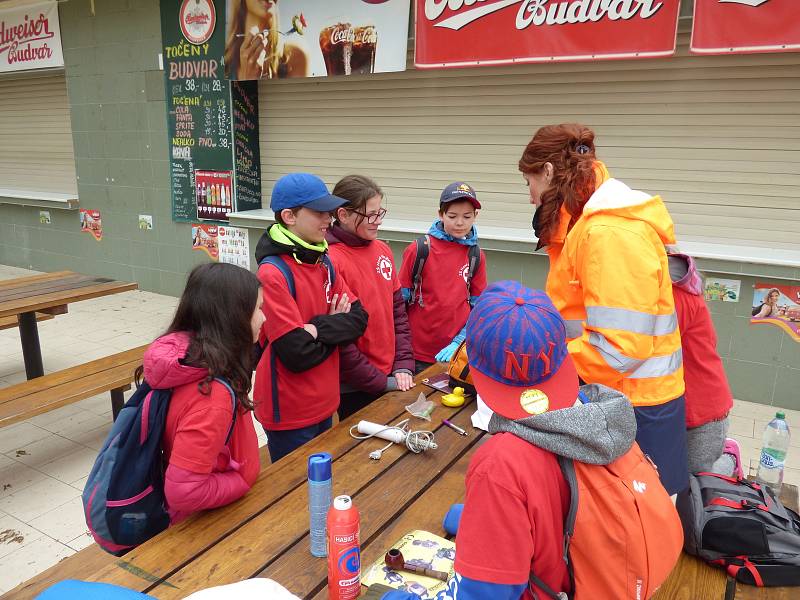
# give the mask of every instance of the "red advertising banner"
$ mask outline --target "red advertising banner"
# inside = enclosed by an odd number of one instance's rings
[[[540,62],[659,57],[674,55],[680,0],[416,0],[416,33],[415,66],[424,69]]]
[[[693,26],[690,49],[693,54],[719,54],[794,51],[800,50],[800,2],[796,0],[695,0]]]

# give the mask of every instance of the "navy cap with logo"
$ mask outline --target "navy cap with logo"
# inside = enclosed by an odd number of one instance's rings
[[[545,291],[530,289],[515,281],[499,281],[488,286],[480,296],[471,312],[466,325],[466,350],[474,385],[481,398],[492,410],[513,421],[574,405],[578,395],[578,376],[566,346],[566,325]]]
[[[321,212],[330,212],[346,203],[346,200],[330,194],[324,182],[317,176],[307,173],[290,173],[278,179],[273,188],[270,203],[270,207],[273,212],[277,213],[284,209],[304,207]]]
[[[475,190],[471,186],[464,182],[454,182],[445,187],[440,196],[440,206],[447,203],[459,200],[469,200],[475,209],[480,209],[481,205],[477,198]]]

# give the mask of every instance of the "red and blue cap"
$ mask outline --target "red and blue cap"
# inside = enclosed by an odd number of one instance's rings
[[[488,286],[479,297],[466,323],[466,350],[474,385],[481,398],[494,412],[513,420],[523,419],[546,412],[573,406],[578,395],[578,376],[567,348],[565,323],[550,299],[543,291],[530,289],[515,281],[499,281]]]
[[[475,209],[480,209],[481,205],[477,198],[474,188],[465,182],[458,181],[450,184],[445,187],[440,196],[440,207],[448,203],[460,200],[467,200],[472,204]]]
[[[330,193],[321,178],[309,173],[291,173],[281,177],[276,181],[271,194],[270,207],[274,213],[278,213],[282,210],[303,207],[320,212],[330,212],[345,204],[347,201]]]

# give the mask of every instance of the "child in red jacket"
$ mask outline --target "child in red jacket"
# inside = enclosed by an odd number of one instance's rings
[[[197,511],[226,505],[243,496],[252,486],[260,471],[258,443],[250,412],[253,406],[248,396],[251,388],[252,350],[264,320],[260,283],[253,273],[231,264],[212,263],[196,266],[190,274],[172,322],[164,335],[155,340],[146,351],[137,378],[143,376],[153,389],[173,388],[162,441],[166,463],[164,488],[171,524],[175,523]],[[214,378],[224,378],[236,394],[236,417],[234,422],[234,407],[228,388]]]
[[[329,252],[337,270],[353,293],[357,295],[369,315],[369,327],[357,341],[340,349],[340,406],[338,412],[341,421],[361,409],[385,392],[395,390],[406,391],[413,386],[414,361],[411,346],[411,336],[405,306],[391,250],[387,244],[377,239],[379,228],[386,211],[382,206],[383,192],[371,178],[359,175],[349,175],[340,180],[333,189],[333,194],[347,202],[336,210],[334,223],[327,233]]]
[[[478,268],[470,274],[470,247],[477,247],[478,235],[474,224],[481,206],[474,189],[464,182],[454,182],[446,187],[440,196],[439,217],[431,226],[427,234],[428,252],[418,283],[414,281],[414,266],[417,256],[417,242],[411,243],[404,251],[400,273],[402,292],[407,303],[408,317],[412,334],[412,343],[417,373],[435,362],[448,362],[465,337],[465,326],[471,307],[487,285],[485,254],[479,250]]]
[[[689,472],[710,471],[732,473],[731,467],[722,463],[731,459],[726,456],[722,457],[724,450],[734,456],[736,461],[735,469],[739,469],[738,445],[732,440],[725,441],[729,425],[728,414],[732,406],[732,395],[722,363],[716,348],[717,338],[711,317],[703,296],[703,283],[693,259],[687,255],[675,251],[668,254],[670,276],[673,283],[673,293],[681,338],[684,372],[688,458]]]

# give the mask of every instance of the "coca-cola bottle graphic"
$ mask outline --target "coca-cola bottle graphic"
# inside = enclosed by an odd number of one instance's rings
[[[353,49],[354,31],[350,23],[338,23],[321,30],[319,42],[328,75],[349,75],[351,71],[351,62]]]
[[[377,31],[373,25],[365,25],[367,26],[356,27],[354,31],[354,40],[352,49],[351,66],[351,73],[369,74],[374,73],[377,39]]]

